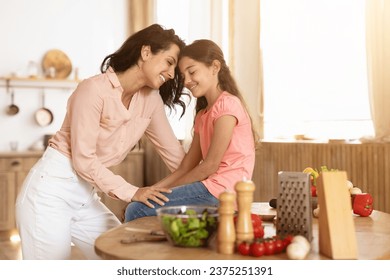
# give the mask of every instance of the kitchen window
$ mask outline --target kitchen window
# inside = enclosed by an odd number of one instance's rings
[[[262,75],[258,77],[263,80],[264,138],[268,140],[277,138],[290,139],[295,135],[301,135],[306,138],[321,139],[357,139],[374,133],[371,117],[368,91],[365,28],[365,0],[320,0],[316,1],[304,0],[260,0],[260,46],[262,53]],[[219,43],[225,54],[227,61],[231,61],[229,50],[229,6],[230,1],[220,0],[211,2],[204,0],[195,1],[185,0],[156,0],[156,21],[168,27],[174,28],[179,35],[188,43],[200,38],[210,38]],[[174,129],[179,138],[188,137],[191,133],[193,116],[188,114],[181,120],[177,119],[179,114],[170,116]],[[239,20],[245,15],[235,15],[235,20]],[[192,112],[193,104],[189,105],[188,112]],[[255,48],[258,46],[248,46],[248,48]],[[176,12],[172,15],[173,7]]]
[[[263,57],[264,113],[264,130],[265,138],[288,138],[294,135],[303,135],[308,138],[316,138],[357,139],[366,135],[373,135],[373,126],[371,121],[367,79],[367,67],[365,41],[365,0],[320,1],[298,0],[262,0],[260,9],[261,17],[261,45]]]

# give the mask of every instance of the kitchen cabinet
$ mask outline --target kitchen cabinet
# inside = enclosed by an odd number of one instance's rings
[[[43,153],[38,151],[30,152],[12,152],[0,153],[0,231],[11,231],[15,229],[15,202],[23,182],[33,165],[39,160]],[[142,149],[130,152],[121,164],[110,168],[114,173],[122,176],[127,181],[136,186],[142,187],[144,184],[144,159],[143,161],[144,153]],[[122,215],[123,210],[127,203],[119,200],[115,200],[110,198],[104,194],[100,194],[102,201],[120,218]]]
[[[7,231],[15,228],[15,203],[16,197],[19,192],[24,179],[34,164],[38,161],[41,156],[42,152],[34,152],[18,153],[8,153],[0,154],[0,231]]]

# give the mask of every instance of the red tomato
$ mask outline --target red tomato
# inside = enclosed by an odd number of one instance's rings
[[[264,246],[265,244],[265,255],[271,255],[275,253],[275,245],[274,241],[270,240],[269,241],[265,241]]]
[[[257,226],[259,227],[255,227],[253,228],[254,238],[263,238],[264,236],[264,227],[262,226]]]
[[[262,225],[262,220],[260,216],[256,214],[252,214],[251,212],[251,216],[252,226],[253,228],[258,227]],[[238,214],[234,216],[234,223],[236,224],[238,218]]]
[[[253,228],[258,227],[260,227],[262,224],[262,220],[260,216],[256,214],[251,213],[251,217]]]
[[[262,242],[255,242],[250,245],[250,251],[253,256],[258,257],[259,257],[265,254],[265,244]]]
[[[250,243],[246,242],[243,242],[239,244],[237,248],[238,252],[242,255],[249,255],[250,253],[251,248],[250,247]]]
[[[286,236],[282,239],[284,247],[285,250],[290,243],[291,243],[293,237],[292,235],[288,235]]]
[[[317,197],[316,188],[315,186],[311,186],[311,193],[312,197]]]
[[[285,248],[282,240],[280,239],[276,239],[274,242],[275,248],[275,252],[276,254],[279,253],[283,252]]]

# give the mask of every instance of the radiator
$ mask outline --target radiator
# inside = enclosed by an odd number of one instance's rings
[[[390,143],[360,143],[356,144],[342,143],[336,143],[270,142],[262,142],[256,153],[256,162],[253,177],[256,188],[254,197],[255,201],[268,201],[272,198],[277,198],[278,182],[278,171],[302,171],[307,167],[319,168],[324,165],[330,168],[346,171],[349,179],[355,186],[361,188],[363,192],[370,193],[374,200],[374,209],[390,213]]]

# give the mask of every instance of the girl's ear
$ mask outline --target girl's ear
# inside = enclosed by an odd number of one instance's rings
[[[143,61],[147,60],[150,56],[151,52],[151,49],[149,45],[144,45],[143,47],[142,45],[141,52],[141,57]]]
[[[221,68],[221,62],[218,60],[214,60],[212,63],[213,73],[214,75],[218,73],[219,73],[219,72]]]

